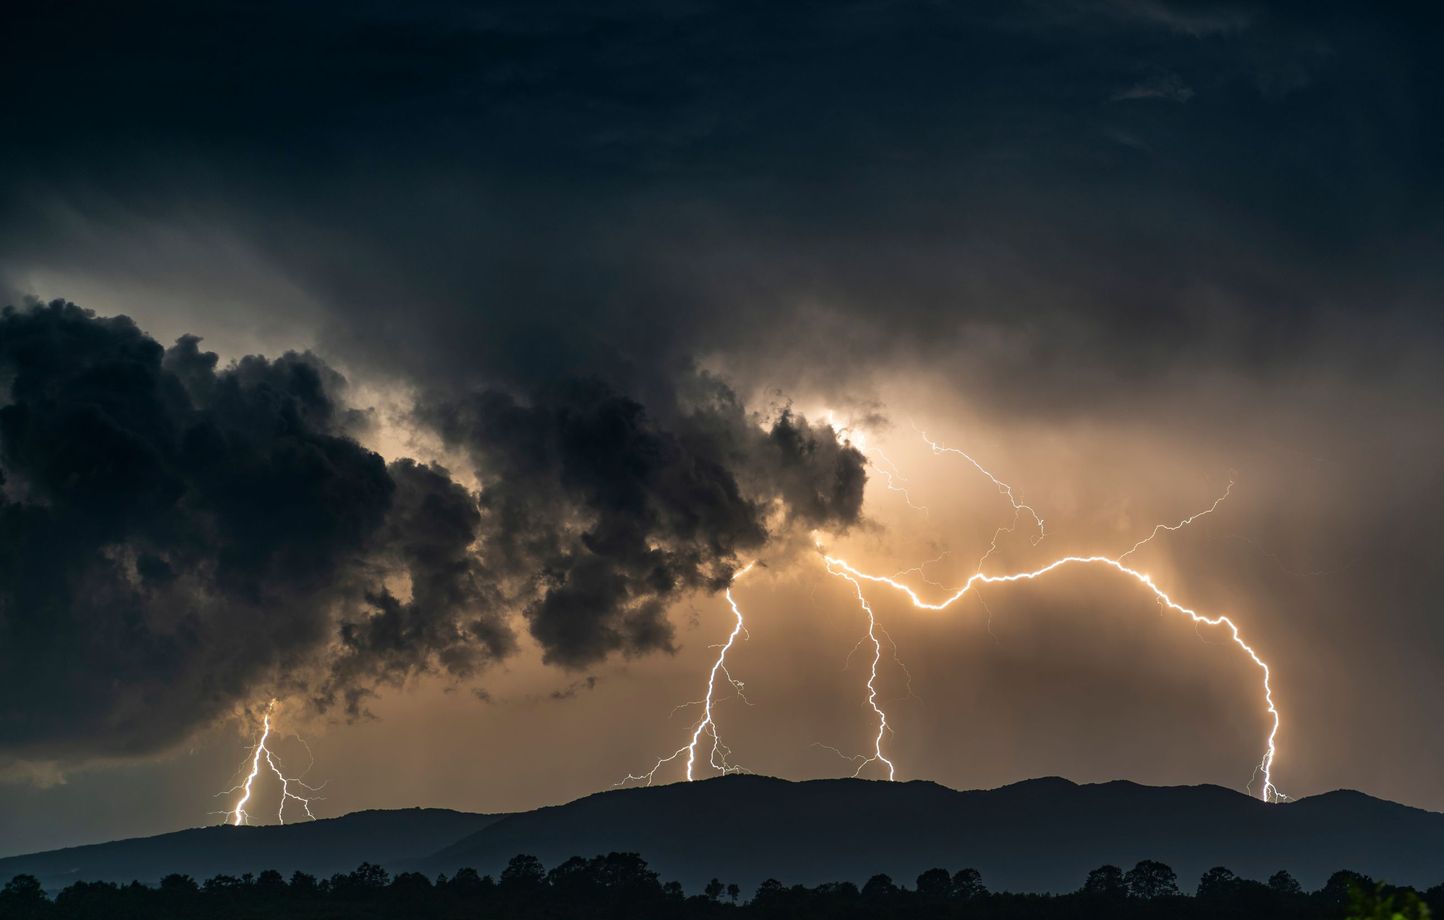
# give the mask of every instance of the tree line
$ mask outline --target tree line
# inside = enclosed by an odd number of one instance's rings
[[[688,896],[677,881],[663,882],[637,853],[612,853],[588,859],[573,857],[548,871],[536,857],[519,855],[495,878],[467,869],[433,879],[411,871],[393,876],[380,866],[364,863],[353,872],[322,879],[297,871],[288,880],[274,870],[240,876],[219,875],[199,883],[186,875],[170,874],[157,885],[75,882],[50,898],[36,877],[19,874],[0,890],[0,918],[6,920],[328,920],[379,918],[439,920],[602,918],[704,920],[839,920],[843,918],[1038,918],[1138,918],[1275,918],[1279,920],[1425,920],[1434,911],[1444,918],[1444,883],[1425,892],[1383,884],[1351,871],[1338,871],[1318,891],[1306,891],[1283,870],[1263,882],[1241,878],[1223,866],[1205,871],[1192,892],[1183,892],[1174,870],[1162,863],[1145,859],[1129,870],[1107,864],[1090,872],[1077,892],[1057,895],[992,892],[976,869],[929,869],[909,887],[877,874],[860,887],[850,882],[786,886],[775,880],[764,881],[746,900],[739,886],[715,878],[698,894]]]

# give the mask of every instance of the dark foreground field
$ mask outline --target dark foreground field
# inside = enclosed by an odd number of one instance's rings
[[[1144,860],[1128,871],[1106,865],[1089,872],[1078,891],[1061,895],[994,893],[975,869],[929,869],[906,887],[885,875],[875,875],[860,887],[850,882],[788,887],[768,879],[745,899],[738,885],[715,879],[690,897],[676,881],[663,882],[636,854],[614,853],[589,859],[572,858],[548,870],[533,856],[515,856],[497,879],[467,869],[432,879],[414,871],[394,876],[371,864],[323,880],[297,871],[288,881],[272,869],[255,876],[216,876],[200,884],[188,876],[170,875],[156,885],[77,882],[50,899],[34,876],[17,876],[0,893],[0,917],[9,920],[122,920],[149,918],[232,918],[236,920],[321,920],[325,918],[650,918],[760,920],[778,918],[1286,918],[1424,920],[1432,910],[1444,913],[1444,884],[1424,892],[1387,886],[1350,871],[1337,872],[1317,891],[1305,892],[1287,872],[1277,872],[1265,882],[1241,879],[1222,866],[1208,871],[1186,895],[1170,866]]]

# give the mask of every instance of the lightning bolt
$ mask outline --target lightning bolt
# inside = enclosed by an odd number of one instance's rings
[[[889,491],[900,494],[908,507],[920,512],[925,516],[929,515],[927,507],[915,503],[906,486],[899,483],[908,483],[908,478],[904,476],[893,461],[879,448],[868,448],[855,443],[867,458],[869,467],[879,473],[883,478],[886,487]],[[873,454],[882,459],[883,465],[873,461]]]
[[[1270,667],[1244,639],[1236,623],[1225,615],[1207,616],[1175,601],[1146,573],[1125,564],[1124,560],[1165,532],[1175,532],[1216,510],[1230,496],[1234,483],[1231,478],[1224,492],[1207,508],[1172,524],[1157,524],[1150,533],[1117,557],[1068,555],[1057,559],[1038,569],[1002,575],[985,575],[983,566],[997,550],[1000,537],[1015,530],[1024,512],[1031,518],[1037,530],[1035,546],[1047,536],[1044,521],[1034,508],[1020,500],[1014,489],[964,451],[945,446],[913,426],[935,454],[959,455],[990,481],[1009,502],[1014,512],[1011,524],[997,529],[974,574],[954,593],[941,602],[931,603],[924,600],[898,577],[916,571],[921,575],[926,564],[888,576],[864,573],[840,558],[829,556],[818,547],[828,572],[851,583],[869,623],[868,637],[873,642],[875,652],[868,684],[868,703],[879,719],[873,755],[859,758],[858,772],[872,762],[886,762],[890,780],[895,774],[894,764],[882,755],[882,739],[890,730],[884,710],[878,705],[875,685],[881,653],[876,616],[862,589],[862,581],[888,586],[904,594],[916,608],[941,612],[974,591],[977,586],[1032,581],[1066,566],[1105,566],[1127,576],[1150,591],[1158,603],[1198,624],[1226,628],[1232,640],[1261,671],[1265,707],[1272,721],[1262,757],[1254,771],[1254,780],[1262,773],[1263,783],[1259,798],[1269,802],[1287,799],[1271,781],[1281,719],[1273,698]]]
[[[1121,561],[1149,543],[1162,532],[1176,532],[1191,524],[1196,520],[1214,512],[1229,496],[1234,485],[1234,480],[1230,479],[1224,492],[1213,503],[1210,507],[1185,518],[1173,525],[1161,524],[1156,525],[1149,535],[1136,543],[1129,549],[1116,558]]]
[[[843,423],[832,409],[823,409],[819,414],[826,418],[828,424],[838,435],[846,438],[846,442],[863,454],[869,467],[881,476],[888,491],[900,494],[908,507],[929,517],[928,508],[917,504],[904,484],[908,482],[908,478],[880,447],[869,446],[867,434],[850,421]]]
[[[871,641],[875,651],[868,682],[868,704],[877,716],[879,727],[872,754],[848,755],[835,747],[819,743],[813,745],[833,752],[857,765],[854,777],[871,763],[882,762],[886,764],[890,781],[895,777],[895,765],[882,754],[882,738],[891,732],[885,712],[877,701],[876,682],[881,649],[877,634],[879,627],[875,613],[865,599],[860,583],[846,574],[828,566],[829,573],[846,578],[853,584],[861,607],[868,617],[868,631],[858,645]],[[988,549],[978,561],[976,571],[981,572],[986,562],[996,553],[1002,535],[1015,532],[1022,514],[1027,512],[1039,532],[1033,542],[1035,546],[1047,536],[1044,521],[1034,508],[1019,500],[1011,485],[1001,480],[969,454],[961,450],[944,446],[913,425],[914,429],[936,455],[953,454],[961,457],[982,474],[1007,498],[1013,510],[1013,516],[1009,524],[997,528],[994,532]],[[869,466],[884,473],[889,491],[902,491],[908,506],[927,511],[913,503],[910,494],[894,485],[893,476],[871,461],[862,432],[855,432],[855,442],[869,458]],[[932,560],[894,574],[892,578],[916,572],[924,581],[941,589],[942,585],[927,577],[925,568],[950,554],[946,551]],[[909,695],[913,697],[910,673],[899,657],[896,644],[892,642],[894,660],[907,676]],[[892,468],[901,477],[900,469],[878,448],[873,448]],[[991,635],[992,614],[989,609],[988,629]],[[978,598],[986,610],[987,604],[979,593]],[[827,415],[831,422],[833,414],[828,410]]]
[[[1281,718],[1273,697],[1270,668],[1253,647],[1245,641],[1237,624],[1225,615],[1207,616],[1177,602],[1146,573],[1130,567],[1117,558],[1104,556],[1064,556],[1034,570],[1001,575],[974,574],[951,595],[938,602],[928,602],[909,586],[890,577],[862,572],[844,560],[824,554],[823,559],[829,572],[845,578],[853,584],[871,620],[873,615],[863,595],[860,582],[864,581],[889,587],[905,595],[917,609],[941,612],[968,595],[977,585],[1014,583],[1035,580],[1065,567],[1074,566],[1097,566],[1111,569],[1132,579],[1152,593],[1156,600],[1167,609],[1189,618],[1193,623],[1225,628],[1232,640],[1261,672],[1265,706],[1271,722],[1263,756],[1255,771],[1264,778],[1260,798],[1265,801],[1278,801],[1283,798],[1271,778],[1277,751],[1276,740]],[[886,726],[885,716],[880,716],[881,725]]]
[[[891,577],[896,579],[909,574],[916,574],[926,583],[940,589],[944,588],[943,584],[928,577],[926,570],[928,566],[936,564],[951,555],[951,550],[945,550],[935,557],[917,565],[895,572]]]
[[[959,449],[947,447],[931,439],[923,430],[914,428],[936,455],[951,454],[961,457],[991,482],[1008,500],[1013,510],[1013,517],[1010,523],[995,530],[988,550],[979,560],[976,571],[981,572],[985,564],[998,550],[998,542],[1003,535],[1015,532],[1022,514],[1026,512],[1032,520],[1038,533],[1031,544],[1037,546],[1047,535],[1044,521],[1034,508],[1018,498],[1012,486],[1001,480],[969,454]]]
[[[883,753],[882,746],[884,737],[891,732],[886,713],[878,703],[876,683],[882,654],[882,645],[878,635],[878,623],[874,612],[864,595],[860,581],[849,572],[833,568],[829,559],[827,567],[830,573],[846,579],[853,585],[861,608],[867,616],[868,626],[866,641],[870,641],[874,650],[867,685],[867,703],[876,716],[878,726],[872,754],[849,757],[835,748],[830,748],[846,759],[855,760],[857,764],[853,776],[857,777],[869,764],[880,763],[885,764],[888,780],[895,779],[896,768],[893,762]]]
[[[726,657],[740,635],[747,635],[743,612],[737,603],[730,585],[724,595],[734,618],[734,625],[725,642],[717,646],[718,653],[709,672],[705,696],[701,699],[680,704],[672,711],[699,705],[703,707],[703,715],[694,725],[688,742],[673,752],[658,759],[650,770],[641,774],[629,774],[615,785],[619,786],[631,782],[638,782],[648,786],[652,785],[662,767],[679,759],[685,754],[685,777],[689,782],[694,780],[699,746],[705,736],[710,737],[711,745],[707,762],[710,767],[723,775],[744,772],[744,768],[730,762],[731,750],[722,740],[714,718],[713,710],[719,675],[732,686],[737,696],[747,702],[744,692],[744,684],[732,677],[726,665]],[[748,564],[734,575],[733,584],[748,573],[756,563]]]
[[[241,782],[217,795],[241,794],[232,809],[224,812],[225,822],[235,826],[250,824],[252,815],[245,808],[253,797],[254,785],[262,770],[262,760],[281,785],[281,794],[277,814],[278,823],[285,824],[284,814],[287,804],[293,801],[299,803],[308,819],[316,819],[310,807],[323,787],[310,786],[297,777],[288,776],[284,771],[279,757],[270,746],[273,731],[272,716],[277,706],[277,700],[273,698],[263,710],[261,731],[258,740],[240,769],[247,771]],[[292,791],[294,787],[304,790],[309,795],[302,795]],[[297,735],[297,739],[310,752],[309,746]]]

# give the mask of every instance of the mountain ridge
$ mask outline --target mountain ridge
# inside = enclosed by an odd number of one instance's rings
[[[570,856],[621,850],[640,852],[662,875],[695,890],[714,875],[750,887],[771,876],[787,883],[860,882],[880,871],[904,882],[930,867],[978,867],[994,888],[1022,891],[1075,890],[1090,869],[1106,862],[1127,867],[1144,858],[1171,863],[1186,886],[1208,868],[1222,864],[1247,877],[1263,878],[1282,867],[1316,887],[1337,869],[1353,869],[1402,883],[1435,884],[1444,880],[1444,815],[1347,791],[1272,805],[1217,785],[1154,787],[1121,780],[1085,785],[1050,776],[986,790],[955,790],[926,780],[897,783],[849,779],[792,782],[759,776],[729,776],[695,783],[596,793],[566,804],[511,815],[415,864],[425,871],[453,871],[460,865],[495,873],[514,853],[531,853],[550,866]]]
[[[367,810],[304,824],[242,828],[213,826],[0,859],[0,881],[26,871],[52,890],[76,880],[153,881],[174,871],[204,877],[274,869],[324,876],[370,861],[394,871],[453,872],[465,866],[493,876],[518,852],[537,856],[549,868],[571,857],[618,851],[639,852],[662,876],[695,891],[714,876],[752,888],[768,877],[792,884],[863,880],[882,872],[906,884],[927,867],[977,867],[993,889],[1058,892],[1077,889],[1089,869],[1108,862],[1126,867],[1141,859],[1158,859],[1174,867],[1185,889],[1206,869],[1223,864],[1243,877],[1262,878],[1283,868],[1315,888],[1337,869],[1351,869],[1402,884],[1428,886],[1444,881],[1444,814],[1340,789],[1274,805],[1216,785],[1149,786],[1125,780],[1081,784],[1056,776],[1029,779],[991,789],[958,790],[927,780],[892,782],[848,778],[794,781],[755,775],[734,775],[689,783],[607,790],[525,812],[486,815],[440,809]]]
[[[353,870],[362,860],[391,865],[422,856],[502,816],[416,807],[403,809],[367,809],[332,818],[281,825],[247,826],[209,825],[142,837],[125,838],[0,858],[0,882],[22,873],[36,876],[49,891],[76,881],[153,882],[170,873],[188,874],[200,880],[218,874],[239,875],[273,868],[288,873],[301,871],[320,876]]]

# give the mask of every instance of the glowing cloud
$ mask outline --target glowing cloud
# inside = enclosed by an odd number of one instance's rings
[[[1160,524],[1118,557],[1066,555],[1033,570],[997,575],[984,574],[982,564],[995,552],[1000,533],[1011,532],[1011,527],[995,532],[991,546],[978,565],[978,570],[959,588],[941,601],[927,602],[911,587],[898,579],[900,575],[921,570],[921,566],[889,576],[864,573],[841,558],[822,554],[828,572],[850,581],[869,620],[869,637],[873,639],[876,652],[868,685],[870,704],[880,719],[874,756],[863,764],[880,758],[888,764],[890,779],[894,773],[892,762],[881,756],[881,739],[888,728],[886,716],[876,702],[875,679],[881,648],[876,638],[876,617],[862,590],[861,581],[883,585],[904,594],[916,608],[931,611],[945,610],[971,593],[979,585],[1031,581],[1068,566],[1101,566],[1123,574],[1149,590],[1160,604],[1198,624],[1226,628],[1232,640],[1261,671],[1264,700],[1271,724],[1262,758],[1254,772],[1264,779],[1260,796],[1265,802],[1285,799],[1271,780],[1281,719],[1273,698],[1270,667],[1244,639],[1236,623],[1225,615],[1207,616],[1177,602],[1154,582],[1152,576],[1122,562],[1163,532],[1176,532],[1215,510],[1231,495],[1232,479],[1223,493],[1207,508],[1172,525]],[[1043,521],[1034,509],[1019,500],[1013,490],[966,453],[942,446],[922,435],[934,452],[960,455],[992,481],[1007,498],[1015,511],[1014,526],[1019,513],[1026,511],[1038,526],[1038,542],[1044,535]]]

